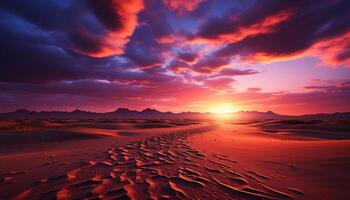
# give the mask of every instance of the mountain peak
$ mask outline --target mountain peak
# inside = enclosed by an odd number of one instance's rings
[[[147,109],[142,110],[142,113],[150,113],[148,114],[155,113],[161,113],[161,112],[155,109],[149,108],[145,108]]]
[[[129,108],[119,108],[115,110],[114,113],[121,114],[126,114],[135,113],[136,111],[128,109]]]
[[[74,109],[76,110],[72,111],[72,113],[85,113],[87,112],[79,109]]]
[[[126,108],[119,108],[115,110],[115,112],[128,111],[132,111],[130,109]]]
[[[33,111],[31,111],[27,109],[18,109],[13,113],[21,114],[25,114],[36,113]]]

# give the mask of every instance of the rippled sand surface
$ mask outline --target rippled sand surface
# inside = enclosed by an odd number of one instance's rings
[[[349,164],[349,157],[346,153],[350,149],[348,141],[344,140],[337,143],[333,141],[316,141],[284,140],[268,137],[264,134],[260,134],[256,127],[209,122],[204,122],[196,124],[181,125],[181,129],[175,125],[148,128],[146,132],[130,129],[122,131],[115,129],[116,135],[95,133],[105,139],[90,139],[89,145],[98,144],[96,148],[73,151],[74,155],[67,152],[64,147],[64,153],[42,155],[37,152],[33,155],[41,155],[30,165],[19,161],[23,166],[11,166],[17,171],[5,171],[0,174],[0,195],[1,199],[132,199],[288,199],[309,199],[320,198],[324,195],[330,199],[342,198],[350,193],[341,189],[350,185],[345,181],[350,177],[345,171]],[[318,180],[329,181],[330,177],[342,175],[338,180],[333,182],[333,188],[324,189],[328,184],[320,184]],[[0,159],[4,162],[7,158],[15,164],[16,155],[20,159],[23,153],[11,155],[2,155]],[[323,147],[324,155],[310,157],[315,151]],[[344,161],[342,165],[333,161],[338,157],[342,157]],[[95,128],[87,131],[85,127],[82,132],[86,132],[90,136]],[[319,166],[320,162],[327,167]]]

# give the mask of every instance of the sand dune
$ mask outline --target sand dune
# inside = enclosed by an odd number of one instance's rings
[[[85,124],[97,124],[96,121],[81,122],[75,121],[52,122],[54,127],[46,126],[45,130],[58,129],[71,130],[70,134],[82,134],[93,138],[73,140],[69,142],[50,143],[44,152],[35,150],[36,143],[31,143],[32,148],[25,148],[26,152],[18,150],[0,154],[0,162],[7,161],[8,166],[0,166],[0,199],[145,199],[303,199],[319,199],[325,197],[329,199],[343,199],[349,194],[345,188],[349,186],[349,175],[347,170],[350,166],[349,157],[350,144],[348,140],[288,140],[264,133],[260,128],[271,122],[266,121],[252,124],[231,125],[233,123],[221,123],[205,122],[193,124],[184,122],[177,126],[170,121],[163,122],[173,126],[153,126],[155,122],[137,121],[125,127],[125,122],[118,122],[126,129],[90,128]],[[141,129],[134,123],[150,123],[154,128]],[[320,156],[310,156],[321,149],[325,151]],[[31,137],[36,137],[35,131],[30,130]],[[15,132],[11,134],[26,134]],[[112,122],[106,121],[99,124]],[[30,159],[31,163],[25,161]]]
[[[231,197],[243,197],[251,199],[266,199],[285,198],[290,199],[290,196],[277,190],[268,188],[255,179],[242,172],[239,179],[233,176],[230,170],[234,170],[230,165],[230,160],[224,160],[204,155],[199,152],[188,145],[186,137],[196,132],[181,134],[158,136],[132,143],[122,146],[110,148],[103,156],[92,165],[88,163],[70,171],[64,176],[64,180],[60,179],[51,179],[26,190],[30,190],[30,196],[39,199],[49,199],[56,195],[57,199],[78,199],[84,197],[89,199],[100,198],[161,199],[161,198],[174,199],[192,199],[197,198],[204,199],[208,198],[215,199],[219,199]],[[254,172],[247,172],[260,178],[264,176]],[[54,185],[57,189],[52,189],[49,185]],[[233,181],[237,186],[232,186]],[[220,191],[220,195],[215,193]],[[191,164],[199,164],[199,166]]]
[[[258,127],[261,128],[264,132],[269,133],[272,135],[275,135],[281,138],[286,138],[293,139],[291,138],[302,140],[307,140],[331,139],[335,140],[350,139],[350,121],[346,120],[268,120],[261,123],[254,124]]]

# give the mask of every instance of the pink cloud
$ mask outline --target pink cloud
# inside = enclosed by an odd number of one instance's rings
[[[205,80],[205,84],[211,88],[213,89],[220,90],[224,90],[229,89],[231,88],[231,84],[235,81],[231,78],[216,78],[214,79],[209,79]]]
[[[247,88],[247,92],[249,93],[253,93],[260,92],[262,89],[258,87],[253,87],[255,88]]]
[[[350,32],[345,33],[345,34],[338,37],[324,39],[319,42],[314,44],[311,48],[307,50],[304,54],[305,55],[315,56],[320,58],[325,64],[327,64],[331,66],[343,65],[349,67],[350,67]]]
[[[176,12],[180,14],[182,14],[186,12],[190,12],[195,10],[198,6],[198,5],[204,1],[205,0],[190,0],[192,1],[184,0],[163,0],[163,4],[168,8],[175,11]]]
[[[310,85],[304,87],[304,88],[312,91],[327,92],[335,92],[350,91],[350,79],[338,80],[323,80],[317,79],[319,80],[313,80]]]

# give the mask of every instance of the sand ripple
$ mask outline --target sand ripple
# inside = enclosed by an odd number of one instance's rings
[[[256,171],[242,171],[235,168],[237,162],[224,155],[206,155],[192,148],[187,142],[186,138],[190,135],[196,133],[192,131],[187,133],[158,136],[117,147],[112,147],[101,156],[75,169],[70,170],[59,178],[47,179],[17,195],[17,199],[41,199],[114,199],[290,199],[294,197],[288,193],[301,195],[303,191],[293,188],[270,188],[266,182],[273,178]],[[2,174],[3,177],[13,177],[16,173]]]

